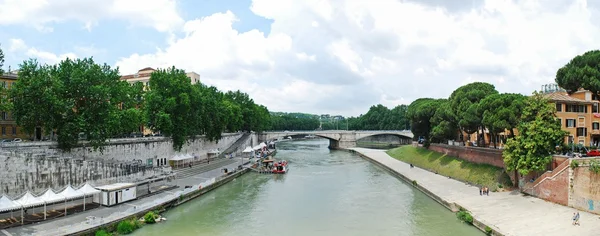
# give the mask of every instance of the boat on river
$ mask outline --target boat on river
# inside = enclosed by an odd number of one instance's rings
[[[263,159],[262,162],[262,166],[261,166],[257,168],[250,168],[252,169],[259,173],[268,174],[284,174],[288,172],[289,170],[288,162],[284,160],[280,161],[277,161],[271,158],[267,158],[269,159]]]
[[[288,162],[284,160],[285,161],[280,161],[276,163],[273,164],[273,173],[276,174],[285,174],[288,170]]]

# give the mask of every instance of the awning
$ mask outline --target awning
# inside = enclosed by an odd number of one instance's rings
[[[207,153],[211,154],[220,154],[221,152],[217,149],[213,150],[212,150]]]
[[[243,153],[248,153],[253,152],[253,149],[249,146],[247,147],[243,150]]]
[[[264,147],[268,146],[263,142],[259,144],[259,146]]]
[[[276,143],[272,141],[268,144],[270,145],[274,145]]]
[[[22,206],[16,202],[12,200],[5,195],[1,196],[0,197],[0,212],[2,212],[13,211],[21,208]]]
[[[88,183],[87,183],[79,189],[75,190],[83,195],[88,196],[98,193],[102,192],[101,191],[93,187]]]
[[[45,193],[38,197],[39,200],[43,201],[47,204],[58,203],[56,202],[61,202],[65,201],[65,197],[61,195],[55,193],[52,189],[48,189]]]
[[[25,208],[31,207],[40,206],[45,204],[44,201],[32,195],[28,190],[23,196],[16,200],[14,201],[16,202]]]

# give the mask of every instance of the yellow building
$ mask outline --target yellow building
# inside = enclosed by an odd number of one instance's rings
[[[562,129],[568,132],[570,137],[565,137],[565,143],[568,143],[569,138],[574,138],[574,143],[586,146],[598,146],[600,143],[600,117],[598,96],[589,91],[581,90],[570,95],[563,91],[557,91],[544,94],[556,107],[556,115],[560,120]]]
[[[0,139],[4,140],[8,139],[12,140],[16,138],[20,138],[27,141],[31,136],[23,131],[22,127],[17,126],[16,121],[8,111],[0,111]],[[6,91],[11,88],[13,83],[18,79],[17,73],[8,73],[0,76],[0,85],[4,94],[1,95],[6,99]]]
[[[144,89],[147,90],[149,87],[149,82],[152,72],[156,71],[155,69],[150,67],[146,67],[138,71],[137,73],[128,75],[121,76],[121,80],[127,81],[131,84],[138,82],[140,82],[144,85]],[[192,84],[200,83],[200,75],[194,72],[187,72],[186,74],[190,79]],[[150,129],[142,125],[139,129],[139,133],[144,136],[152,135],[153,133]]]

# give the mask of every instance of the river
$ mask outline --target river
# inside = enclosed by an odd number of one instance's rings
[[[327,149],[328,141],[321,139],[279,142],[276,158],[288,160],[290,164],[290,172],[285,175],[264,175],[253,173],[246,174],[229,183],[194,200],[168,211],[163,215],[169,221],[153,225],[148,225],[135,232],[136,235],[156,235],[165,236],[194,235],[235,236],[308,235],[313,236],[362,235],[451,236],[455,235],[466,236],[475,235],[480,236],[485,235],[476,229],[457,220],[454,214],[425,195],[371,163],[354,154],[343,151],[331,151]]]

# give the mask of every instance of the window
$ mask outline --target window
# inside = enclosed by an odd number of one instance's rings
[[[592,100],[596,101],[600,100],[598,95],[596,94],[592,94]]]
[[[571,128],[575,127],[575,119],[566,119],[566,124],[565,122],[566,127]]]
[[[577,132],[576,132],[578,137],[584,137],[588,135],[586,135],[587,131],[587,128],[577,128]]]
[[[1,132],[2,130],[2,135],[6,135],[6,127],[4,126],[2,126]]]
[[[2,112],[2,120],[7,120],[8,118],[7,112]]]
[[[598,122],[593,122],[592,125],[592,129],[595,130],[600,130],[600,123]]]
[[[12,126],[12,134],[15,135],[17,134],[17,127],[16,126]]]
[[[567,104],[566,107],[566,112],[586,113],[588,112],[587,105],[579,105]]]
[[[556,103],[556,108],[557,112],[562,112],[562,104],[560,103]]]
[[[557,118],[558,121],[560,126],[562,126],[562,119],[561,118]]]
[[[592,108],[592,113],[598,113],[598,103],[593,103]]]

